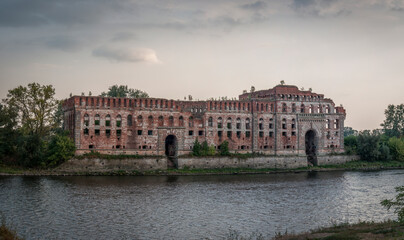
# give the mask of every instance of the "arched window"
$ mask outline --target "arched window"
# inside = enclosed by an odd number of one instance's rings
[[[326,113],[329,113],[327,114],[331,113],[330,106],[328,104],[326,107]]]
[[[128,115],[127,118],[127,124],[128,126],[132,126],[132,115]]]
[[[282,106],[282,112],[287,112],[287,107],[286,103],[283,103]]]
[[[294,102],[292,105],[292,112],[295,113],[296,111],[296,105]]]
[[[168,121],[169,127],[173,127],[174,125],[174,117],[172,116],[169,117],[169,123]]]
[[[269,125],[269,129],[273,129],[273,119],[272,118],[268,121],[270,121]]]
[[[122,123],[122,120],[121,115],[118,115],[116,118],[116,127],[121,127]]]
[[[84,116],[84,126],[89,126],[89,116],[90,115],[86,114]]]
[[[236,128],[239,129],[241,128],[241,120],[242,119],[238,118],[236,120]]]
[[[143,118],[140,114],[137,118],[137,124],[140,126],[142,126],[143,122]]]
[[[312,105],[310,105],[309,109],[309,113],[314,113],[314,106]]]
[[[194,127],[194,120],[192,116],[190,117],[189,118],[189,127]]]
[[[282,129],[287,129],[286,119],[284,119],[286,118],[282,119]]]
[[[184,120],[183,116],[180,116],[179,119],[179,126],[183,127],[184,125]]]
[[[229,117],[227,120],[227,127],[228,129],[232,129],[232,119]]]
[[[208,125],[209,127],[213,127],[213,119],[214,118],[210,117],[208,119]]]
[[[100,115],[96,114],[94,118],[94,124],[95,126],[99,126],[100,124]]]
[[[246,129],[250,129],[250,119],[248,118],[246,118],[246,127],[245,125]]]
[[[305,113],[305,105],[303,104],[302,103],[300,111],[301,113]]]
[[[164,117],[163,116],[159,116],[158,121],[158,126],[161,126],[159,127],[164,126]]]
[[[292,129],[295,129],[296,127],[296,120],[294,119],[292,119]]]
[[[150,115],[148,118],[148,124],[149,126],[153,126],[153,116]]]
[[[105,125],[105,126],[109,126],[107,127],[111,126],[111,118],[109,114],[107,116],[106,114]]]
[[[263,130],[263,118],[260,118],[259,121],[259,130]]]
[[[218,128],[222,128],[222,124],[223,122],[221,117],[219,117],[217,121],[218,125]]]

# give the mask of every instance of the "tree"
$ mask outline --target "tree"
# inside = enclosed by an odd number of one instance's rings
[[[396,106],[394,105],[388,105],[387,109],[385,111],[385,115],[386,119],[384,121],[381,125],[384,129],[385,133],[390,137],[397,137],[404,136],[404,104],[401,104]]]
[[[146,92],[136,89],[128,88],[128,86],[126,85],[112,85],[114,86],[110,86],[108,92],[103,92],[102,91],[101,96],[107,97],[121,97],[140,98],[148,98],[149,96]]]
[[[353,135],[350,135],[344,138],[344,142],[345,150],[347,154],[356,154],[357,152],[358,145],[358,141],[357,137]]]
[[[395,199],[386,199],[381,202],[381,205],[387,208],[387,210],[390,210],[390,208],[393,208],[395,213],[399,214],[398,215],[398,221],[402,223],[404,223],[404,186],[400,186],[395,188],[397,194],[395,197]]]
[[[193,146],[192,151],[192,155],[196,156],[200,156],[201,154],[201,145],[198,140],[199,139],[196,139]]]
[[[75,146],[73,140],[69,137],[67,132],[62,132],[64,133],[57,134],[53,136],[52,137],[50,142],[49,142],[46,161],[44,165],[48,167],[53,167],[58,165],[66,161],[74,156],[75,148]]]
[[[380,156],[379,147],[380,136],[376,131],[370,132],[369,130],[365,130],[359,133],[357,140],[358,142],[358,153],[361,157],[362,160],[367,161],[376,161],[378,160]]]
[[[229,143],[228,141],[224,141],[220,146],[220,155],[225,156],[226,156],[230,155],[229,148]]]
[[[0,160],[3,160],[7,158],[10,158],[15,155],[16,151],[16,145],[17,145],[16,141],[18,136],[18,132],[16,129],[17,124],[16,120],[18,112],[13,108],[11,108],[5,105],[0,104]]]
[[[350,136],[351,135],[355,135],[355,137],[358,133],[358,131],[353,129],[352,127],[344,127],[344,137]]]
[[[282,79],[280,82],[281,85],[284,85],[285,83],[284,79],[283,81]]]
[[[404,139],[399,139],[395,137],[388,139],[388,144],[389,148],[394,160],[400,161],[404,161]]]
[[[58,101],[54,98],[55,90],[52,85],[41,85],[37,83],[31,83],[26,87],[20,86],[8,91],[7,97],[4,101],[9,108],[13,108],[17,113],[17,123],[21,130],[25,134],[37,134],[41,137],[46,136],[55,123],[54,115]]]

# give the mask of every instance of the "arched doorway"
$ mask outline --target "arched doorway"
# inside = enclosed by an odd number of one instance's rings
[[[168,135],[165,140],[165,153],[168,159],[167,163],[168,167],[176,167],[175,161],[177,157],[177,155],[178,145],[176,136],[172,135]]]
[[[316,134],[314,130],[310,130],[306,132],[305,137],[305,146],[308,163],[312,165],[317,166],[317,148],[318,142]]]

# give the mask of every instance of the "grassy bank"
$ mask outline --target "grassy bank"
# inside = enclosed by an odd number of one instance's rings
[[[0,240],[19,240],[22,239],[18,237],[16,232],[12,230],[7,226],[6,225],[3,220],[3,222],[0,227]]]
[[[306,233],[294,234],[283,233],[285,234],[278,233],[273,238],[264,236],[259,233],[253,233],[246,236],[232,230],[225,239],[228,240],[264,240],[268,239],[279,240],[347,240],[368,240],[385,239],[390,240],[404,239],[404,223],[400,223],[395,221],[386,221],[381,223],[367,222],[361,222],[354,224],[348,224],[346,223],[335,225],[331,227],[320,228]]]
[[[42,175],[101,175],[103,176],[110,175],[114,176],[119,175],[209,175],[232,174],[261,174],[278,173],[297,172],[320,171],[326,171],[349,170],[355,171],[393,169],[399,169],[404,168],[404,162],[393,161],[385,162],[352,161],[344,164],[334,165],[312,166],[300,168],[287,169],[265,168],[260,169],[246,168],[226,168],[204,169],[190,169],[192,168],[145,171],[128,170],[130,171],[123,170],[96,172],[80,171],[82,172],[64,172],[53,169],[41,169],[37,168],[31,169],[23,168],[16,166],[11,166],[0,164],[0,175],[35,175],[33,176]]]

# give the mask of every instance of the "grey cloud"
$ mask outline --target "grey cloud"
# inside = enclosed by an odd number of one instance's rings
[[[245,4],[241,5],[241,8],[248,10],[250,10],[257,11],[262,9],[266,7],[267,4],[265,2],[261,1],[257,1],[253,3]]]
[[[90,0],[86,1],[76,0],[71,0],[67,1],[61,0],[2,0],[0,3],[0,26],[7,27],[26,27],[38,26],[48,24],[57,24],[68,25],[92,23],[101,21],[105,15],[111,11],[126,11],[131,8],[124,7],[124,1],[100,1]]]
[[[50,48],[56,49],[68,52],[76,51],[80,49],[80,42],[70,37],[66,36],[57,36],[52,38],[46,42],[46,46],[47,46]]]
[[[92,55],[96,57],[105,58],[113,61],[122,62],[141,62],[156,63],[160,63],[160,61],[157,57],[156,52],[152,49],[148,49],[144,48],[138,49],[123,48],[121,47],[119,48],[115,47],[103,46],[93,50]]]
[[[119,32],[115,34],[111,40],[111,41],[115,42],[119,42],[132,40],[137,38],[136,35],[130,32]]]
[[[290,6],[295,12],[299,14],[304,16],[306,15],[320,17],[324,17],[331,16],[335,17],[337,16],[346,15],[350,13],[350,11],[346,10],[344,4],[337,0],[293,0]]]

